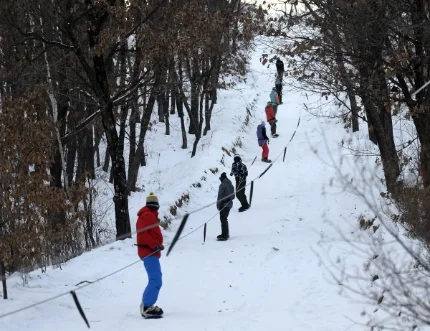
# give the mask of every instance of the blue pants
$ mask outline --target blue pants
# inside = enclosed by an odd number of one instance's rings
[[[146,271],[148,275],[148,284],[143,293],[142,300],[144,307],[149,307],[155,304],[158,298],[159,292],[162,286],[162,275],[160,263],[158,256],[149,256],[143,259],[143,260]]]

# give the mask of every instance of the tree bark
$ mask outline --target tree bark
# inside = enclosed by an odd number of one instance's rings
[[[113,199],[115,208],[116,232],[116,240],[131,238],[131,232],[130,219],[128,209],[128,191],[123,146],[121,143],[120,138],[116,129],[116,122],[114,112],[115,111],[110,92],[108,78],[106,70],[107,64],[103,56],[95,51],[92,57],[94,71],[95,85],[94,87],[99,98],[102,109],[101,113],[103,126],[107,141],[108,148],[112,163],[112,173],[114,188],[114,195]],[[99,43],[99,28],[105,23],[103,18],[107,19],[107,13],[103,11],[99,12],[97,8],[91,3],[90,7],[93,7],[94,11],[89,13],[90,22],[95,25],[88,30],[90,48],[92,49]]]
[[[0,269],[2,280],[3,298],[4,299],[8,299],[7,283],[6,276],[6,272],[4,263],[1,259],[0,262]]]
[[[140,125],[140,131],[139,138],[136,151],[133,160],[131,160],[129,167],[129,175],[128,179],[127,186],[131,191],[135,191],[138,177],[139,168],[144,157],[144,142],[146,134],[157,96],[160,92],[158,88],[161,80],[161,75],[160,71],[156,69],[155,77],[154,82],[154,87],[151,92],[142,117]]]

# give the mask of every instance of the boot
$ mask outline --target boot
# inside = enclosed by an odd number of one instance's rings
[[[262,158],[262,161],[266,163],[271,163],[272,161],[267,158]]]
[[[220,241],[225,241],[229,239],[229,235],[228,234],[226,235],[221,234],[217,236],[217,240]]]
[[[240,212],[241,212],[245,211],[249,209],[249,205],[247,206],[242,206],[237,210]]]
[[[147,318],[161,318],[163,315],[163,310],[157,306],[153,305],[149,307],[144,307],[142,303],[141,302],[140,309],[142,317]]]

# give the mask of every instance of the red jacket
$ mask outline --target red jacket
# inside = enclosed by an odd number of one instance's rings
[[[163,244],[163,237],[160,228],[158,224],[158,210],[152,210],[145,206],[139,210],[138,214],[138,219],[136,223],[137,239],[137,245],[145,245],[149,247],[138,247],[138,254],[141,259],[146,256],[152,253],[154,248]],[[143,229],[152,225],[157,225],[149,229],[139,232],[139,230]],[[153,254],[153,256],[160,257],[162,253],[158,252]]]
[[[266,114],[266,117],[267,121],[271,121],[275,119],[275,114],[274,109],[272,105],[268,105],[269,106],[266,106],[265,110]]]

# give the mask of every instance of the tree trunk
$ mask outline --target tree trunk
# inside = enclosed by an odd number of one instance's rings
[[[109,171],[110,159],[110,155],[109,150],[107,147],[106,150],[105,155],[104,162],[102,170],[107,173]]]
[[[196,134],[198,130],[198,123],[199,101],[199,82],[200,80],[198,59],[195,57],[191,59],[192,63],[192,70],[189,63],[190,59],[186,61],[188,74],[190,80],[191,86],[191,99],[189,115],[190,121],[188,133],[191,134]],[[182,99],[185,100],[183,93]]]
[[[359,120],[358,113],[358,107],[355,93],[349,92],[347,92],[350,103],[351,113],[352,114],[351,121],[353,132],[355,132],[359,131],[359,123],[358,118]]]
[[[167,90],[162,93],[164,96],[164,104],[163,108],[164,110],[165,128],[165,135],[170,135],[170,130],[169,111],[169,101],[168,94]]]
[[[94,145],[96,160],[96,166],[99,167],[101,166],[100,149],[100,143],[102,138],[102,134],[99,132],[97,124],[94,129],[95,135],[95,141]]]
[[[179,92],[175,88],[175,98],[177,106],[178,114],[180,118],[181,127],[182,139],[182,144],[181,149],[186,149],[187,147],[187,135],[185,123],[184,118],[184,114],[183,107],[184,107],[182,98]]]
[[[379,111],[367,94],[364,91],[360,96],[363,101],[367,116],[374,129],[374,132],[380,152],[386,182],[387,190],[391,193],[395,194],[397,190],[397,186],[396,182],[400,172],[400,170],[397,153],[394,143],[393,131],[389,129],[388,121],[391,121],[391,115],[387,113],[380,116]]]
[[[141,120],[140,127],[139,142],[138,140],[136,152],[133,159],[130,163],[129,168],[129,175],[128,179],[127,186],[131,191],[135,191],[138,177],[139,168],[143,159],[144,161],[144,143],[145,137],[153,110],[158,93],[160,93],[159,88],[161,77],[160,72],[156,71],[155,75],[154,86],[149,97]]]
[[[127,184],[125,164],[123,152],[115,126],[115,119],[113,113],[113,104],[106,98],[107,103],[106,108],[103,112],[102,117],[108,143],[109,152],[111,156],[114,187],[114,192],[115,192],[113,200],[115,205],[116,229],[117,233],[115,238],[120,239],[131,238],[131,233],[130,220],[128,210],[128,189]]]
[[[3,298],[4,299],[8,299],[7,285],[6,276],[6,272],[4,263],[1,259],[0,262],[0,269],[2,280]]]
[[[420,154],[420,170],[423,184],[426,188],[430,187],[430,179],[429,175],[430,167],[430,102],[427,104],[421,104],[419,110],[414,113],[413,119],[417,132],[418,138],[420,142],[421,147]]]
[[[211,69],[209,70],[210,74],[208,82],[208,88],[207,86],[208,92],[207,96],[212,102],[212,104],[215,104],[217,100],[217,92],[219,76],[221,68],[221,62],[222,60],[220,56],[212,56],[210,62]],[[205,127],[203,133],[204,137],[210,129],[211,131],[211,118],[212,114],[213,106],[205,108]]]

